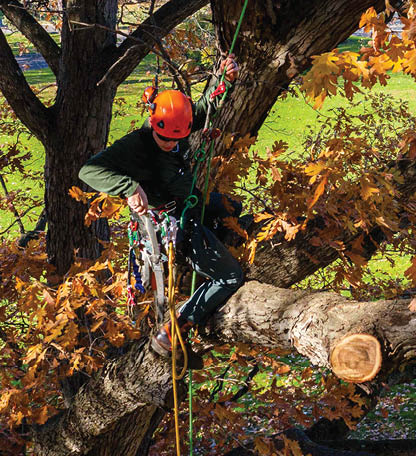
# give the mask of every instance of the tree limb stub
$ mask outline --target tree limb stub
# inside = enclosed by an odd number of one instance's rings
[[[382,360],[381,346],[378,340],[374,337],[368,334],[353,334],[345,337],[335,346],[332,352],[330,360],[333,372],[340,378],[346,381],[354,383],[361,383],[372,380],[377,374],[381,368]]]
[[[383,301],[365,303],[353,302],[334,293],[309,293],[305,291],[282,289],[253,281],[245,284],[212,318],[205,337],[212,342],[234,344],[240,342],[272,348],[296,349],[311,360],[312,364],[330,368],[330,354],[344,336],[355,334],[367,334],[377,339],[382,347],[383,361],[380,375],[387,375],[392,368],[408,363],[416,358],[416,315],[408,311],[409,300]],[[134,343],[127,353],[117,360],[109,362],[102,372],[94,378],[77,393],[71,407],[63,413],[35,431],[36,450],[39,456],[47,455],[72,456],[83,454],[94,446],[98,437],[106,433],[127,414],[142,410],[143,416],[150,416],[155,407],[171,408],[171,381],[170,362],[162,359],[150,352],[145,343]]]
[[[414,360],[416,356],[416,315],[408,310],[409,300],[397,300],[369,302],[356,302],[330,292],[314,293],[298,290],[281,289],[254,281],[250,281],[234,294],[225,305],[212,317],[212,327],[208,328],[208,335],[226,343],[240,342],[270,347],[288,349],[295,347],[298,352],[309,358],[312,364],[331,368],[330,359],[331,353],[344,337],[353,334],[366,334],[369,340],[377,339],[382,348],[382,365],[381,374],[385,375],[393,368]],[[374,367],[378,364],[374,354]]]

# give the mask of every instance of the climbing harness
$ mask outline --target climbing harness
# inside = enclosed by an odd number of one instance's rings
[[[158,328],[163,323],[166,310],[165,277],[164,265],[168,260],[168,248],[169,242],[176,243],[177,220],[168,214],[176,209],[176,203],[172,201],[159,210],[150,210],[138,220],[132,220],[128,226],[129,249],[127,288],[127,302],[130,316],[133,314],[132,309],[137,303],[135,295],[135,289],[143,294],[147,291],[153,290],[154,300],[154,309]],[[132,273],[135,280],[134,289],[131,283]]]

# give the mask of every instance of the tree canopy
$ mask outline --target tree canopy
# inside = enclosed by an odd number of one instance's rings
[[[319,425],[339,438],[375,405],[380,389],[392,379],[404,380],[414,360],[414,303],[407,289],[416,281],[415,258],[405,272],[408,282],[366,280],[369,259],[377,252],[387,254],[392,248],[401,255],[414,255],[415,187],[415,119],[405,103],[376,92],[365,94],[368,111],[353,111],[355,95],[378,84],[386,85],[392,73],[401,72],[416,77],[414,3],[352,0],[267,2],[250,0],[235,48],[241,74],[228,102],[214,121],[221,132],[211,173],[211,187],[242,201],[256,223],[244,228],[231,216],[226,224],[240,236],[239,247],[229,247],[245,265],[247,282],[213,317],[206,328],[194,338],[194,347],[205,356],[205,370],[195,374],[195,383],[202,385],[194,406],[201,450],[222,455],[236,446],[265,455],[279,454],[271,429],[280,433],[298,423],[314,436]],[[217,84],[211,69],[204,74],[190,62],[190,45],[196,45],[201,56],[205,38],[200,25],[169,32],[207,4],[207,0],[137,2],[131,15],[128,2],[76,0],[59,4],[0,0],[0,9],[9,24],[21,32],[43,56],[54,77],[54,90],[46,100],[39,86],[31,86],[19,66],[7,36],[0,30],[1,133],[18,138],[3,149],[0,164],[5,200],[0,203],[21,221],[24,210],[16,209],[17,194],[7,192],[7,174],[18,173],[30,180],[34,175],[23,165],[30,152],[19,147],[20,132],[29,131],[44,147],[44,218],[48,234],[30,233],[36,239],[3,240],[1,262],[0,350],[1,356],[0,434],[5,452],[43,455],[172,454],[171,417],[165,414],[172,406],[172,380],[169,364],[149,350],[148,339],[155,321],[147,294],[139,304],[134,324],[126,312],[126,240],[121,212],[126,204],[118,198],[93,194],[76,177],[86,159],[106,147],[117,89],[150,52],[160,56],[175,83],[188,92],[194,81]],[[278,97],[297,94],[319,109],[327,98],[340,92],[351,102],[350,109],[336,108],[336,115],[321,121],[319,130],[308,136],[303,153],[291,158],[289,146],[277,136],[266,151],[255,150],[256,136]],[[217,52],[228,52],[243,2],[210,1]],[[333,49],[359,27],[371,34],[371,42],[358,52]],[[301,436],[286,435],[284,454],[297,455],[309,448]],[[282,360],[295,350],[310,360],[310,365],[297,368]],[[390,28],[388,21],[397,12],[404,27],[400,35]],[[41,23],[53,19],[60,36],[59,44]],[[285,390],[279,378],[293,369],[293,385]],[[360,454],[319,447],[314,454]],[[263,389],[250,388],[258,373],[265,376]],[[259,431],[266,421],[272,423],[265,434]],[[251,410],[241,399],[250,394]],[[192,141],[195,149],[201,138],[196,134]],[[107,217],[116,219],[111,224],[111,240]],[[321,277],[312,275],[327,268]],[[180,397],[186,396],[181,382]]]

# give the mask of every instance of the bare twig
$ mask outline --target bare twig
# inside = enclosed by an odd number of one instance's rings
[[[0,233],[1,236],[3,234],[10,230],[18,221],[16,219],[12,224],[7,227],[9,228],[7,228],[1,232]],[[22,217],[26,215],[29,212],[39,206],[32,206],[22,213],[20,217]],[[24,235],[24,232],[23,233]]]
[[[149,8],[149,12],[148,14],[153,17],[154,8],[155,4],[155,0],[151,0],[151,3]]]
[[[272,214],[274,214],[274,213],[273,209],[268,206],[266,202],[259,197],[250,190],[249,190],[244,186],[236,186],[235,188],[246,192],[250,194],[251,196],[262,204],[264,208]]]
[[[14,223],[11,225],[9,227],[6,231],[12,227],[16,222],[19,226],[19,228],[21,235],[25,235],[25,229],[20,216],[16,208],[12,202],[9,202],[9,206],[12,212],[16,219]],[[0,181],[3,189],[5,193],[6,197],[10,195],[9,194],[3,175],[0,174]],[[3,234],[5,231],[1,233],[0,234]]]
[[[245,381],[244,382],[244,386],[236,393],[235,393],[233,397],[229,399],[229,401],[234,402],[241,398],[244,395],[248,392],[250,383],[254,377],[259,371],[259,368],[257,363],[255,364],[254,364],[253,368],[249,373]],[[224,401],[219,402],[222,403],[226,401]]]
[[[145,41],[138,38],[132,36],[119,30],[114,30],[108,27],[96,23],[90,24],[82,22],[76,21],[71,21],[71,24],[79,25],[85,28],[98,28],[123,36],[128,39],[137,42],[139,45],[144,46],[150,50],[156,55],[163,59],[172,71],[172,75],[177,75],[178,73],[185,82],[186,78],[175,64],[171,60],[161,45],[155,37],[148,32],[149,36],[154,40],[161,50],[160,52],[156,51],[154,46],[149,45]],[[97,82],[97,86],[99,86],[105,82],[108,78],[114,68],[120,64],[130,53],[129,51],[135,50],[133,46],[126,51],[124,55],[119,58],[108,70],[101,80]],[[178,78],[174,76],[179,88],[183,91],[183,87],[181,83]]]
[[[216,394],[217,394],[221,391],[223,387],[225,382],[224,381],[226,376],[228,372],[231,367],[231,364],[229,364],[224,371],[216,380],[216,384],[212,391],[211,392],[210,396],[209,401],[212,402]]]

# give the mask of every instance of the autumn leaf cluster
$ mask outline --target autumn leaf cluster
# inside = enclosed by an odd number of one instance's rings
[[[415,220],[415,203],[413,194],[405,198],[402,191],[407,185],[402,172],[402,163],[410,164],[414,158],[414,136],[416,118],[410,114],[406,102],[395,100],[385,95],[368,93],[358,103],[351,102],[347,108],[336,108],[318,120],[320,127],[311,131],[306,138],[303,151],[294,158],[286,143],[278,141],[264,153],[255,149],[255,138],[227,138],[231,158],[216,158],[214,163],[218,171],[217,185],[219,190],[245,202],[256,223],[250,234],[240,228],[236,219],[230,218],[226,223],[246,240],[245,245],[234,254],[253,263],[257,245],[262,242],[280,242],[284,239],[289,242],[313,227],[315,235],[306,241],[316,249],[335,248],[342,261],[336,265],[329,285],[338,292],[346,280],[358,291],[364,287],[363,279],[369,258],[368,245],[374,243],[381,249],[393,246],[395,251],[405,253],[414,252],[415,242],[412,226]],[[376,228],[382,232],[383,246],[372,234]],[[385,287],[380,287],[378,295],[391,288],[391,283],[385,283]],[[398,295],[404,289],[397,286],[393,288]]]
[[[303,78],[302,89],[308,98],[313,101],[315,107],[320,108],[328,95],[335,95],[340,89],[342,84],[343,92],[348,99],[352,99],[354,94],[361,91],[361,88],[372,88],[378,81],[381,85],[386,85],[390,73],[402,72],[416,78],[416,16],[414,2],[409,2],[410,6],[407,13],[407,17],[400,16],[400,20],[404,26],[400,37],[386,24],[386,13],[377,14],[373,7],[369,9],[362,16],[359,26],[363,28],[365,32],[372,34],[371,46],[362,48],[360,52],[340,52],[336,49],[318,56],[314,56],[312,69]],[[390,6],[389,14],[394,11]]]
[[[140,337],[140,331],[134,327],[126,311],[126,271],[113,267],[112,259],[118,255],[110,245],[98,261],[94,262],[79,259],[75,262],[63,281],[53,287],[52,283],[57,280],[52,268],[47,264],[44,239],[30,243],[26,249],[20,249],[14,244],[3,243],[1,247],[0,272],[2,280],[0,315],[0,328],[2,343],[0,347],[0,357],[2,365],[0,404],[0,420],[12,428],[23,422],[42,424],[59,409],[63,407],[61,381],[76,374],[89,376],[99,368],[111,354],[112,347],[122,347],[127,341]]]

